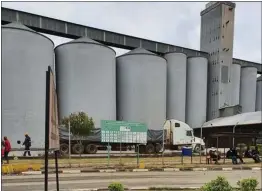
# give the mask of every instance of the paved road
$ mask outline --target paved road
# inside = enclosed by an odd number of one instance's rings
[[[225,176],[230,182],[233,186],[236,186],[236,182],[240,179],[245,178],[254,177],[258,179],[260,183],[258,188],[261,188],[261,171],[218,171],[196,172],[189,172],[134,172],[112,173],[97,173],[75,174],[60,174],[60,189],[71,190],[76,189],[99,188],[103,188],[107,187],[111,183],[116,181],[123,183],[127,187],[145,187],[162,186],[166,187],[170,186],[175,187],[200,187],[206,182],[216,178],[218,174],[219,175]],[[40,191],[44,190],[44,179],[43,175],[34,175],[32,176],[4,176],[2,179],[2,189],[5,191]],[[49,190],[55,190],[56,186],[55,179],[55,175],[51,174],[53,175],[49,175]]]

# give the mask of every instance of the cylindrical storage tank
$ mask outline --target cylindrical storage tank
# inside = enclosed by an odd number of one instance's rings
[[[256,99],[256,90],[257,72],[257,68],[253,67],[242,67],[241,69],[241,73],[240,92],[240,104],[242,107],[242,113],[249,112],[253,112],[255,111]]]
[[[46,72],[49,66],[54,69],[54,43],[48,38],[19,23],[12,23],[2,26],[2,135],[8,137],[11,142],[12,148],[21,148],[17,143],[18,139],[23,142],[25,133],[28,133],[31,138],[33,148],[43,149],[45,141],[45,112],[46,90]]]
[[[64,117],[69,116],[71,113],[83,111],[93,118],[95,123],[95,127],[100,127],[100,120],[116,120],[116,74],[115,51],[111,48],[85,37],[79,39],[60,45],[55,48],[56,60],[56,80],[58,96],[59,117],[60,121]]]
[[[230,83],[231,89],[230,87],[231,91],[231,106],[239,105],[240,93],[240,81],[241,69],[241,65],[239,64],[232,64],[231,73],[231,85]]]
[[[190,127],[195,128],[201,127],[206,120],[207,98],[207,80],[208,60],[204,57],[199,57],[195,56],[197,57],[189,57],[187,60],[187,76],[186,109],[186,122]]]
[[[187,58],[186,54],[173,52],[169,52],[171,53],[166,53],[164,57],[167,61],[167,106],[166,104],[167,110],[167,119],[174,119],[179,120],[185,122],[186,98],[186,88]]]
[[[146,123],[149,129],[154,129],[156,130],[163,129],[163,125],[166,119],[166,79],[167,67],[166,60],[163,58],[154,54],[153,53],[141,48],[138,48],[118,57],[117,58],[117,119],[119,120],[139,122]]]
[[[262,74],[261,76],[257,78],[256,91],[256,111],[262,111]]]

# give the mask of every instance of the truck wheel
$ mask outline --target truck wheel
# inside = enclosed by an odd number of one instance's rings
[[[146,145],[146,152],[147,154],[151,154],[155,152],[155,149],[153,144],[150,144]]]
[[[197,144],[194,149],[194,152],[199,153],[201,150],[201,146],[198,144]]]
[[[84,146],[81,144],[76,144],[74,145],[73,145],[72,149],[73,153],[78,154],[82,154],[84,151]]]
[[[97,146],[94,144],[88,144],[85,149],[85,152],[89,154],[96,154],[98,149],[97,150]]]
[[[145,146],[144,145],[140,145],[139,148],[139,154],[145,154]],[[138,152],[138,148],[136,146],[135,148],[135,152],[137,153]]]
[[[60,151],[62,155],[70,154],[69,153],[69,148],[68,144],[64,143],[63,142],[60,146]]]
[[[155,152],[158,153],[162,150],[162,145],[158,143],[157,143],[155,147]]]

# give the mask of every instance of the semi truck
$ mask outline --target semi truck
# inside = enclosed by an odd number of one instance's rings
[[[146,144],[126,143],[111,143],[101,142],[101,128],[93,129],[90,135],[81,137],[70,134],[70,142],[72,154],[95,154],[99,150],[107,150],[109,143],[112,151],[120,151],[135,150],[135,151],[139,150],[139,153],[143,154],[147,154],[160,153],[165,150],[181,150],[185,146],[192,147],[193,151],[198,152],[204,149],[205,145],[204,140],[198,137],[195,137],[193,130],[189,125],[179,120],[172,119],[170,120],[166,120],[163,126],[163,130],[155,130],[147,129],[147,140]],[[64,155],[69,154],[69,134],[68,130],[64,128],[60,128],[60,152]]]

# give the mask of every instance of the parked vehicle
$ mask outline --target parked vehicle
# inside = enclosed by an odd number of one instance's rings
[[[163,141],[164,143],[164,149],[173,150],[181,150],[183,146],[190,146],[195,152],[199,152],[202,148],[203,150],[205,145],[203,139],[194,136],[193,129],[183,122],[176,120],[172,119],[166,121],[164,125],[163,130],[154,130],[148,129],[147,134],[147,143],[145,144],[125,143],[110,143],[111,149],[113,151],[120,151],[120,144],[121,144],[121,151],[133,150],[137,151],[139,145],[139,153],[144,153],[148,154],[159,153],[163,151]],[[108,143],[101,142],[101,129],[94,129],[90,135],[88,136],[81,137],[73,135],[70,136],[71,148],[72,154],[84,154],[82,153],[91,154],[95,154],[99,150],[107,150]],[[60,150],[61,154],[69,154],[69,133],[66,129],[62,128],[60,130]],[[165,136],[163,140],[163,132]]]

